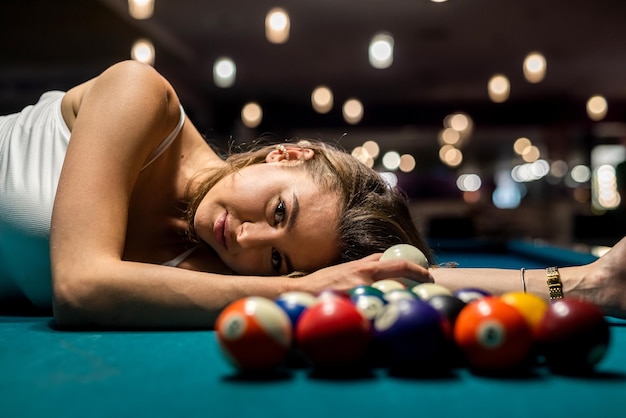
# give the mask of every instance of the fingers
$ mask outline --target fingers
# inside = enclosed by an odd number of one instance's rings
[[[374,277],[377,280],[398,278],[402,278],[420,282],[434,282],[433,278],[430,274],[429,270],[423,267],[405,260],[386,260],[382,261],[378,261],[378,269]]]

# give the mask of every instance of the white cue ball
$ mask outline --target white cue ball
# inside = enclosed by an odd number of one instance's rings
[[[427,259],[421,250],[412,245],[408,244],[398,244],[388,248],[382,255],[380,260],[391,260],[400,259],[412,262],[421,266],[428,269],[429,265]]]

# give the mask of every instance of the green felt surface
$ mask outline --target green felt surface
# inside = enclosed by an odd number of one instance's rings
[[[48,318],[0,317],[0,417],[127,417],[134,416],[159,417],[251,417],[266,416],[291,417],[369,416],[432,416],[535,417],[623,417],[626,413],[626,322],[618,322],[612,326],[613,342],[596,375],[584,378],[553,375],[542,369],[536,374],[519,378],[475,376],[464,368],[438,378],[404,378],[389,376],[385,369],[375,369],[370,376],[340,379],[314,377],[309,370],[295,369],[275,379],[248,380],[238,376],[222,357],[212,332],[62,332],[52,329]]]

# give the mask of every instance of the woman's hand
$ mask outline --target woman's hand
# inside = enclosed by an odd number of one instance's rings
[[[370,285],[379,280],[386,279],[394,279],[406,282],[432,282],[433,279],[428,270],[416,264],[403,260],[379,260],[382,254],[374,254],[361,259],[321,269],[298,279],[297,289],[313,293],[317,293],[326,289],[332,289],[345,291],[360,285]]]
[[[581,271],[579,278],[572,289],[568,293],[572,295],[584,298],[594,303],[604,310],[607,315],[623,318],[626,318],[626,238],[622,238],[610,251],[596,261],[588,265],[574,268]]]

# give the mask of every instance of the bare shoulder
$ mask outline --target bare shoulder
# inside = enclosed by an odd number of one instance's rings
[[[141,97],[141,103],[147,111],[152,105],[154,109],[166,113],[158,115],[158,119],[165,117],[166,121],[170,115],[173,120],[178,119],[179,100],[173,87],[157,70],[150,66],[131,60],[117,63],[108,68],[99,75],[83,83],[68,90],[61,104],[63,115],[71,131],[74,122],[81,110],[83,103],[96,97],[116,103],[117,107],[125,101],[137,101],[137,97]]]

